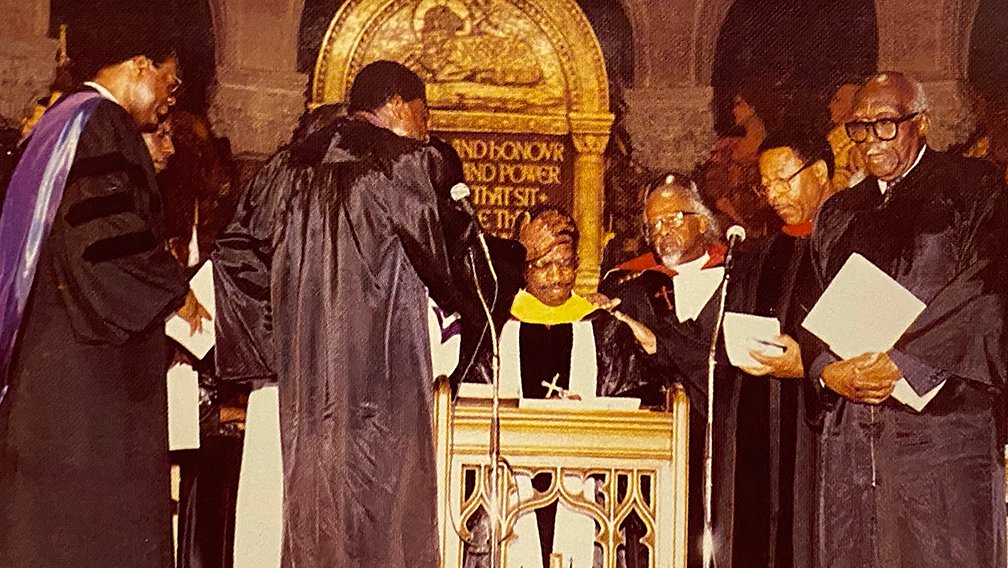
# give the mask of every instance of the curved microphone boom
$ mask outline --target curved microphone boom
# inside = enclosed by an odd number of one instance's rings
[[[478,275],[474,264],[473,269],[473,279],[486,316],[491,340],[492,353],[491,366],[493,385],[492,411],[490,428],[489,461],[491,465],[490,482],[490,541],[491,547],[490,568],[499,568],[501,559],[500,538],[504,506],[502,502],[499,473],[501,468],[500,436],[499,349],[499,341],[493,319],[491,307],[481,289]],[[451,187],[450,196],[473,220],[478,240],[484,253],[489,270],[496,290],[499,282],[486,240],[485,234],[470,200],[471,190],[467,184],[460,182]]]

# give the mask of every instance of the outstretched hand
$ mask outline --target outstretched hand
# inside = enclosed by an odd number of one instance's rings
[[[201,332],[203,328],[203,321],[210,321],[212,318],[208,311],[200,304],[191,288],[187,294],[183,305],[177,312],[179,316],[189,324],[190,328],[190,335],[194,335],[198,332]]]

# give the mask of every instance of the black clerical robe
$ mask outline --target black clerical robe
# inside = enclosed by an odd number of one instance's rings
[[[522,398],[539,398],[560,397],[566,390],[583,398],[594,396],[617,396],[639,389],[643,383],[642,372],[644,352],[629,327],[604,310],[598,310],[582,297],[574,295],[560,307],[547,306],[523,290],[512,305],[512,319],[506,324],[500,340],[501,350],[500,372],[502,383],[512,379],[520,384]],[[556,538],[555,527],[563,530],[562,521],[557,521],[558,503],[554,501],[535,510],[542,566],[547,568]],[[647,567],[649,554],[639,542],[645,528],[630,519],[620,565],[629,568]],[[486,543],[488,518],[481,511],[471,522],[480,526],[474,533],[483,537],[480,546],[467,546],[464,558],[465,568],[483,568],[489,565],[489,547]],[[470,381],[491,383],[493,379],[489,352],[483,351],[477,359]],[[531,487],[545,492],[549,486],[548,479],[532,478]],[[594,392],[584,392],[593,382]],[[584,359],[589,356],[595,359],[590,362]],[[592,376],[577,376],[581,372]]]
[[[447,310],[456,309],[445,244],[438,213],[437,195],[447,195],[445,157],[435,149],[353,117],[340,119],[309,140],[297,140],[273,157],[253,180],[242,199],[234,223],[220,236],[213,254],[217,292],[217,366],[222,378],[274,380],[278,383],[284,478],[284,519],[283,566],[437,566],[440,561],[437,536],[435,458],[432,436],[432,378],[426,313],[428,294]]]
[[[889,354],[913,388],[925,392],[945,380],[945,385],[920,413],[890,398],[878,406],[855,403],[824,389],[822,403],[825,414],[819,454],[816,566],[828,567],[854,566],[973,567],[1005,566],[1005,521],[1003,445],[997,434],[1005,376],[1005,263],[1004,252],[1005,188],[994,170],[979,162],[927,149],[917,166],[883,195],[874,177],[834,196],[823,205],[811,243],[813,267],[820,290],[827,285],[852,253],[859,253],[883,270],[928,306]],[[818,380],[824,365],[835,359],[820,342],[810,341],[803,348],[812,380]]]
[[[645,401],[655,405],[664,401],[661,389],[675,383],[682,384],[690,401],[688,559],[689,566],[699,566],[701,562],[703,525],[703,462],[707,407],[708,379],[708,355],[720,297],[720,288],[713,293],[696,318],[679,322],[676,311],[674,272],[663,269],[652,257],[646,264],[652,266],[633,278],[617,284],[618,279],[611,279],[602,292],[621,299],[620,309],[653,330],[658,340],[658,352],[647,359],[646,379],[635,393]],[[736,411],[743,373],[728,364],[723,348],[719,346],[715,376],[714,487],[712,498],[716,566],[731,567],[735,455]],[[723,247],[712,247],[706,268],[719,267],[725,251]],[[621,268],[637,272],[645,267],[635,259]],[[727,308],[732,309],[740,301],[733,292]]]
[[[751,377],[739,372],[740,383],[736,405],[735,461],[732,545],[733,564],[737,566],[763,566],[779,568],[811,566],[814,472],[817,417],[816,407],[818,383],[799,378]],[[737,300],[736,307],[747,313],[779,319],[782,333],[798,338],[804,333],[800,325],[812,303],[813,287],[807,235],[797,236],[780,233],[745,248],[738,259]]]
[[[102,566],[146,568],[172,565],[172,544],[167,436],[167,399],[165,375],[169,358],[163,319],[181,305],[187,286],[180,267],[165,249],[161,201],[149,153],[132,118],[121,106],[104,100],[98,104],[82,132],[52,229],[41,251],[31,295],[21,325],[10,378],[10,391],[0,407],[0,567],[15,568]]]

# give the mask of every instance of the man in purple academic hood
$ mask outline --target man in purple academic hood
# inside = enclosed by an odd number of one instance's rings
[[[4,393],[0,405],[0,566],[6,568],[92,566],[143,567],[172,565],[165,374],[168,362],[163,320],[176,310],[196,328],[204,312],[188,289],[182,270],[165,248],[161,202],[150,157],[140,129],[152,129],[171,104],[179,82],[177,65],[158,23],[148,15],[130,14],[126,23],[109,11],[109,27],[70,30],[71,58],[84,86],[52,107],[36,126],[11,179],[0,217],[0,380]]]

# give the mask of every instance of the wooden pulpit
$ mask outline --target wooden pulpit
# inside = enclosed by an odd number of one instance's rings
[[[514,541],[516,521],[521,515],[556,501],[595,520],[595,549],[601,552],[604,568],[616,568],[619,551],[644,549],[650,568],[685,568],[687,535],[688,401],[681,389],[670,392],[667,411],[587,409],[569,400],[550,408],[520,408],[513,403],[501,407],[501,456],[506,465],[499,481],[500,494],[508,496],[501,518],[503,566],[507,566],[508,544]],[[437,452],[440,542],[443,568],[461,568],[468,542],[477,543],[472,534],[478,519],[491,510],[489,441],[492,409],[486,401],[460,399],[452,402],[447,379],[440,379],[437,389],[434,426]],[[585,498],[585,492],[570,491],[564,479],[592,480],[594,499]],[[515,481],[519,475],[540,480],[537,490],[520,492]],[[554,556],[550,563],[567,568],[570,561]]]

